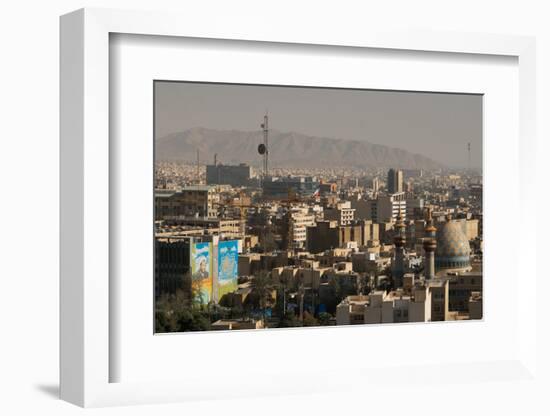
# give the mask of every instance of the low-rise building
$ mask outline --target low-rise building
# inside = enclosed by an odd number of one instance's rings
[[[215,322],[211,324],[211,330],[234,330],[257,329],[263,329],[264,327],[262,320],[247,319],[243,320],[239,319],[223,319]]]
[[[215,187],[206,185],[193,185],[183,188],[182,190],[175,192],[160,191],[155,193],[155,219],[159,220],[164,219],[180,217],[191,217],[214,218],[218,216],[219,194]]]

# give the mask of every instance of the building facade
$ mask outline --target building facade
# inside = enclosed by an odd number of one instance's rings
[[[155,194],[155,219],[160,220],[181,217],[192,217],[213,218],[217,217],[220,199],[218,193],[214,187],[202,185],[195,185],[184,188],[180,191],[171,193],[164,192]]]

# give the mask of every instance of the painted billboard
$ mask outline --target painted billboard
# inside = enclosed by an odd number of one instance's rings
[[[238,240],[234,240],[230,241],[220,241],[218,247],[218,296],[220,300],[223,295],[234,291],[237,289],[238,281],[237,283],[238,275]]]
[[[212,300],[212,284],[213,280],[212,275],[212,266],[211,243],[207,242],[202,243],[196,243],[192,245],[191,254],[192,292],[193,290],[194,301],[196,304],[205,305]]]

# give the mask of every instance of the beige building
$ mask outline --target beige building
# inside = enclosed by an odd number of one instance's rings
[[[361,295],[355,296],[348,296],[337,306],[336,313],[336,319],[337,325],[342,325],[365,324],[365,310],[369,301],[369,296]]]
[[[404,278],[408,290],[400,289],[388,292],[381,290],[375,291],[365,296],[347,296],[337,307],[337,324],[342,325],[362,323],[371,324],[380,323],[423,322],[458,319],[462,319],[457,312],[451,313],[448,309],[448,280],[423,281],[414,283],[414,276],[406,274]],[[362,319],[358,316],[362,314]]]
[[[483,316],[482,303],[483,305],[481,292],[472,292],[469,301],[468,310],[469,308],[469,319],[482,319]]]
[[[243,239],[245,230],[245,221],[240,219],[205,218],[203,217],[178,217],[162,221],[163,225],[159,227],[157,235],[166,235],[170,233],[183,236],[204,235],[217,235],[221,238],[228,239]]]
[[[397,217],[401,209],[402,215],[407,212],[407,202],[405,198],[406,196],[404,192],[400,192],[392,195],[382,195],[375,199],[367,201],[368,203],[367,211],[365,217],[377,223],[386,222],[393,222]]]
[[[234,330],[257,329],[263,329],[264,327],[262,320],[255,320],[251,319],[247,320],[233,319],[222,319],[224,320],[219,320],[211,324],[211,330]]]
[[[354,217],[355,209],[351,207],[351,201],[343,201],[337,203],[336,207],[332,208],[328,208],[324,209],[324,220],[333,220],[338,222],[338,225],[347,225],[354,221]]]
[[[346,225],[338,225],[337,220],[317,221],[314,226],[307,227],[306,236],[306,247],[312,254],[321,253],[327,250],[345,247],[351,243],[355,243],[356,247],[371,246],[375,246],[379,244],[379,225],[369,221],[356,221]]]
[[[216,218],[218,214],[218,208],[220,200],[219,194],[213,186],[196,185],[189,186],[177,192],[155,192],[155,219],[166,219],[183,217]]]
[[[449,281],[446,279],[434,279],[429,282],[429,286],[431,294],[432,301],[431,316],[431,321],[442,321],[449,320],[450,317],[449,312]]]
[[[315,226],[316,217],[314,213],[310,213],[308,207],[293,207],[290,213],[290,221],[289,225],[290,241],[293,248],[305,248],[307,237],[307,227]]]

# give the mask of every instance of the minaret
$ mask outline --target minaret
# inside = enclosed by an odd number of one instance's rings
[[[403,287],[404,265],[404,247],[406,242],[405,231],[405,226],[402,215],[401,208],[400,206],[398,215],[396,219],[396,223],[394,227],[396,232],[394,239],[395,251],[395,256],[392,270],[392,274],[396,287]]]
[[[431,279],[435,278],[435,261],[436,239],[436,232],[437,230],[433,224],[432,209],[428,207],[427,214],[426,224],[425,231],[425,237],[423,241],[423,245],[425,252],[425,265],[424,269],[425,279]]]

